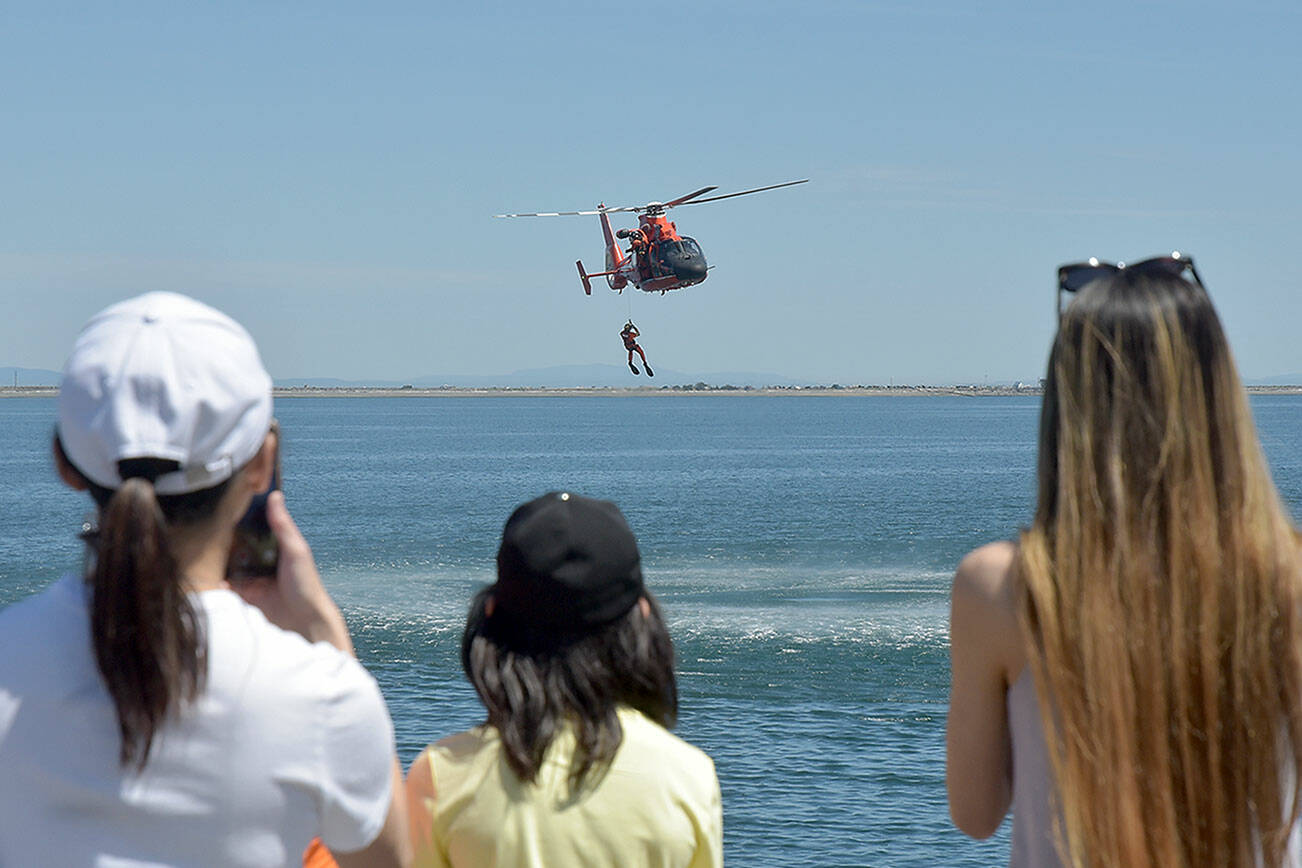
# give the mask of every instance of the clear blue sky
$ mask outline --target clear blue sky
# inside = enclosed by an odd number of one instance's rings
[[[185,291],[229,311],[252,330],[275,377],[399,378],[623,361],[617,331],[631,309],[653,362],[680,371],[752,370],[824,382],[993,382],[1040,377],[1052,328],[1054,267],[1089,255],[1130,260],[1177,248],[1194,253],[1249,378],[1302,371],[1302,259],[1297,252],[1302,220],[1302,4],[1280,2],[806,2],[349,4],[319,3],[5,3],[0,37],[0,364],[59,369],[80,323],[106,303],[150,288]],[[716,267],[703,285],[664,296],[583,295],[572,263],[601,264],[598,219],[492,220],[493,213],[647,203],[716,183],[722,192],[807,177],[805,186],[670,212]]]

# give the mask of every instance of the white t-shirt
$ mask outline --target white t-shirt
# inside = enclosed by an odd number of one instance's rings
[[[392,724],[375,680],[353,658],[324,643],[315,644],[276,627],[231,591],[217,590],[190,595],[205,625],[209,673],[201,696],[158,731],[143,774],[120,767],[118,729],[113,706],[97,670],[90,647],[86,587],[78,577],[65,577],[43,592],[0,611],[0,866],[91,865],[103,867],[167,865],[300,866],[303,850],[315,835],[343,853],[361,849],[377,838],[391,800]]]

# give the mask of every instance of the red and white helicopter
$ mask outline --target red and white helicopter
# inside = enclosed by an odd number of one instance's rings
[[[641,206],[607,207],[600,203],[596,210],[493,215],[499,218],[599,215],[606,247],[605,271],[588,273],[580,260],[576,264],[586,294],[591,295],[590,278],[604,276],[612,290],[622,291],[628,284],[647,292],[665,292],[698,284],[705,280],[709,268],[699,245],[693,238],[679,234],[674,223],[665,216],[666,210],[682,205],[695,205],[806,183],[808,178],[701,199],[696,198],[718,188],[710,185],[667,202],[652,202]],[[617,212],[639,213],[639,228],[613,232],[608,215]],[[618,239],[628,239],[630,250],[623,251]]]

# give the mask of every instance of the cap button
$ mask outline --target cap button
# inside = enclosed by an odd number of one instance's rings
[[[570,494],[567,492],[562,492],[559,496],[560,501],[568,501],[570,498]]]

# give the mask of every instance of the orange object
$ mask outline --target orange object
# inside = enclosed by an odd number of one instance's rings
[[[338,868],[338,864],[326,846],[321,842],[320,838],[314,838],[303,853],[303,868]]]

